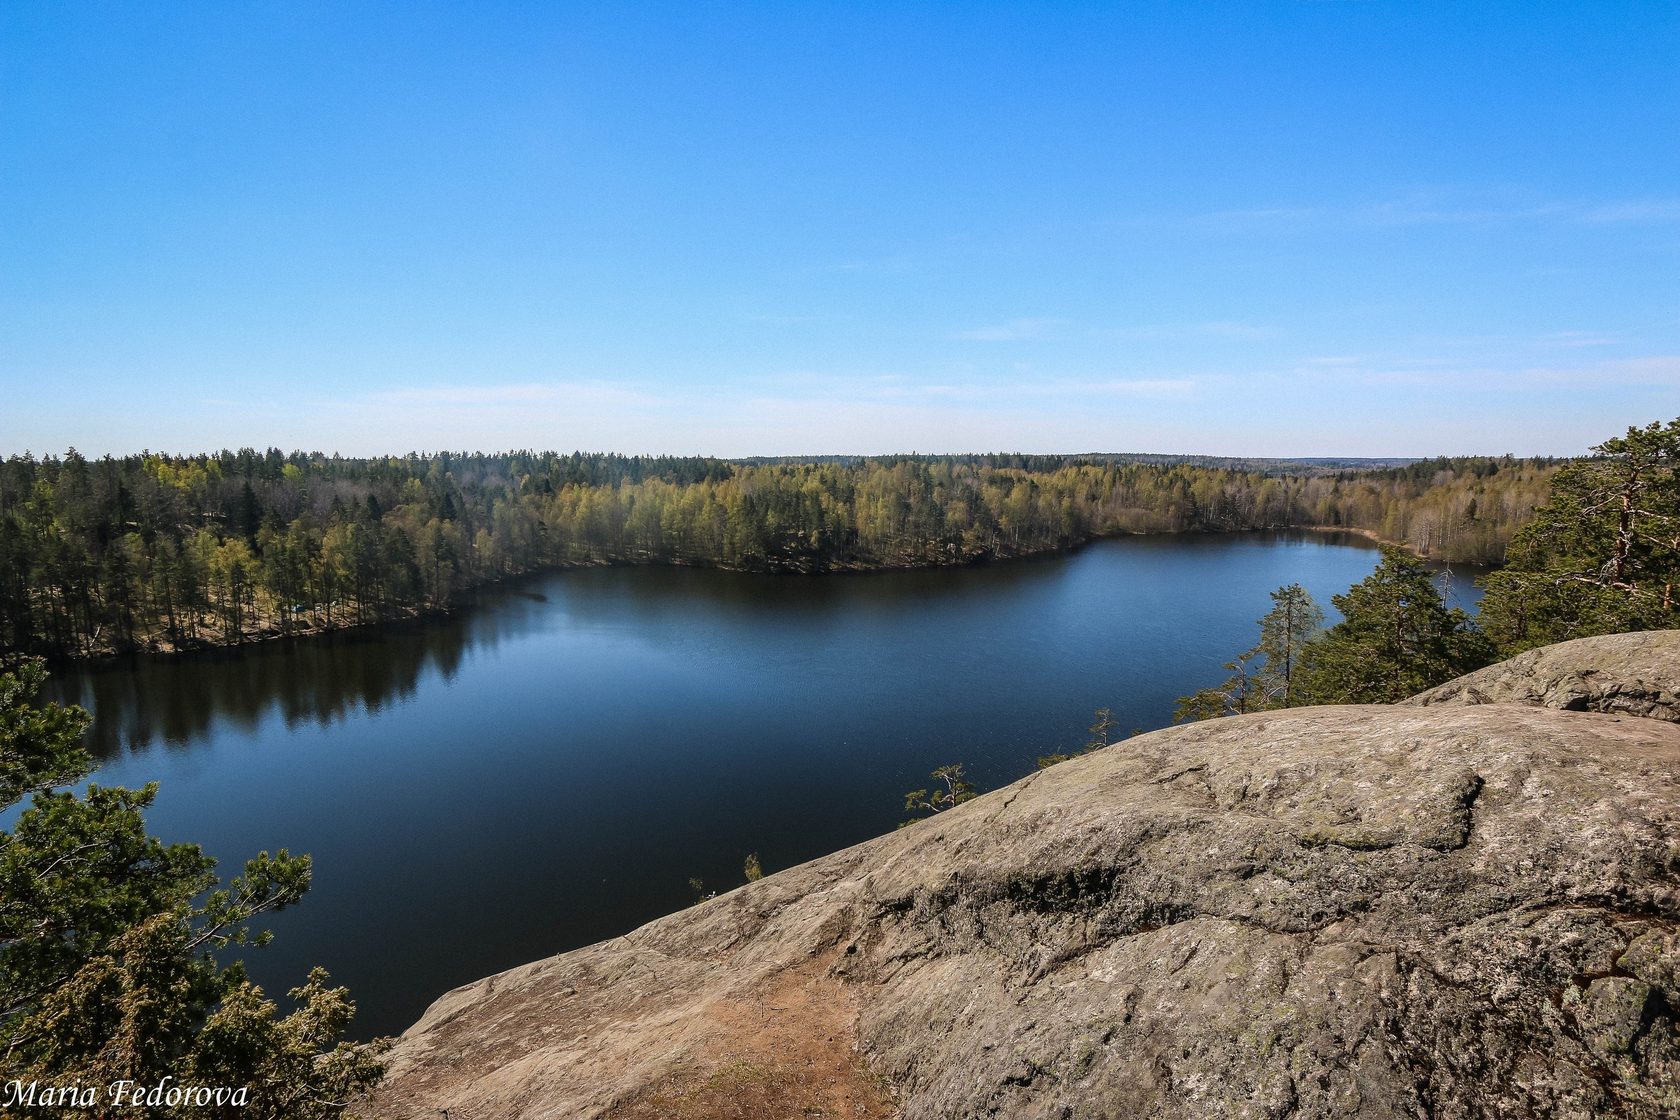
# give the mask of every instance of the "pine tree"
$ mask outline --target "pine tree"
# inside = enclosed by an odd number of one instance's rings
[[[1300,584],[1290,584],[1271,593],[1273,608],[1260,622],[1261,636],[1256,650],[1265,660],[1265,688],[1278,707],[1290,708],[1296,704],[1303,652],[1322,627],[1324,612]]]
[[[1492,658],[1492,646],[1472,625],[1462,610],[1447,608],[1422,561],[1398,549],[1383,548],[1381,562],[1371,576],[1331,600],[1345,618],[1306,648],[1305,691],[1313,703],[1392,703],[1486,664]]]
[[[194,844],[164,845],[145,831],[142,813],[157,793],[155,782],[138,791],[89,785],[83,794],[54,790],[87,774],[92,760],[78,742],[90,719],[82,709],[32,704],[46,676],[38,662],[0,674],[0,810],[34,793],[9,833],[0,831],[0,1037],[8,1082],[95,1086],[109,1115],[162,1120],[236,1114],[249,1120],[323,1120],[345,1114],[346,1102],[378,1082],[380,1046],[338,1042],[354,1011],[343,989],[331,989],[319,968],[292,994],[298,1009],[283,1017],[237,964],[221,967],[212,952],[265,943],[245,925],[256,916],[295,903],[308,887],[309,857],[261,853],[223,889],[217,887],[213,861]],[[106,1093],[120,1082],[142,1087],[166,1084],[244,1091],[239,1108],[217,1112],[197,1106],[113,1107]],[[62,1117],[63,1108],[13,1103],[9,1117]]]
[[[911,791],[906,794],[905,811],[934,814],[947,810],[977,796],[977,791],[966,778],[962,764],[949,764],[932,771],[930,776],[943,783],[945,788],[932,787],[932,791],[926,788]]]
[[[1652,424],[1594,447],[1595,456],[1567,465],[1554,476],[1550,500],[1536,512],[1535,519],[1512,538],[1506,567],[1488,577],[1481,613],[1490,635],[1506,655],[1548,643],[1589,635],[1680,626],[1680,420]]]
[[[1180,698],[1175,708],[1175,723],[1296,706],[1302,699],[1303,657],[1322,624],[1323,611],[1300,584],[1292,584],[1270,593],[1273,607],[1259,622],[1260,642],[1223,666],[1232,675],[1219,685]]]

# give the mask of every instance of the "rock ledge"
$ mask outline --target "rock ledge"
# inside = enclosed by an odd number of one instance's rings
[[[1651,631],[1581,639],[1536,649],[1434,688],[1406,702],[1413,705],[1515,703],[1575,711],[1612,712],[1680,723],[1680,631]]]

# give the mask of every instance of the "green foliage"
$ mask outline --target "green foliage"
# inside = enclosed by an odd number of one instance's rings
[[[0,648],[78,657],[103,651],[237,643],[256,637],[359,624],[448,607],[473,588],[516,574],[559,566],[610,563],[679,563],[771,572],[961,564],[1063,548],[1104,535],[1194,530],[1223,531],[1301,526],[1363,529],[1444,558],[1498,561],[1511,532],[1540,500],[1553,467],[1548,462],[1473,458],[1428,461],[1398,468],[1329,470],[1311,464],[1171,461],[1159,457],[990,455],[757,462],[525,452],[356,459],[247,450],[195,456],[144,455],[88,461],[72,450],[61,459],[14,456],[0,463]]]
[[[53,705],[39,709],[28,702],[38,694],[47,676],[39,661],[25,661],[11,671],[0,674],[0,807],[12,805],[28,793],[76,781],[88,772],[90,761],[78,742],[90,719],[84,710]]]
[[[1680,446],[1680,420],[1629,428],[1626,434],[1595,446],[1593,457],[1568,464],[1554,477],[1550,499],[1512,540],[1508,566],[1488,577],[1481,611],[1484,627],[1507,656],[1527,648],[1590,635],[1680,626]]]
[[[1088,729],[1089,738],[1081,750],[1070,753],[1055,753],[1037,757],[1036,764],[1038,769],[1046,769],[1074,757],[1107,747],[1110,743],[1110,735],[1113,728],[1117,725],[1111,709],[1105,707],[1094,710],[1094,721]]]
[[[1300,584],[1290,584],[1271,593],[1273,608],[1260,620],[1261,636],[1255,650],[1264,660],[1263,694],[1270,706],[1289,708],[1296,704],[1302,658],[1311,641],[1319,634],[1324,618],[1323,611]]]
[[[1423,562],[1397,549],[1385,548],[1376,571],[1332,601],[1345,617],[1305,650],[1304,692],[1312,703],[1393,703],[1488,663],[1493,655],[1492,646],[1461,610],[1447,608]]]
[[[747,882],[755,882],[763,878],[764,873],[757,853],[750,853],[746,858],[744,864],[744,875]]]
[[[930,776],[943,784],[943,788],[935,787],[911,790],[907,793],[905,799],[905,810],[913,813],[937,814],[974,798],[978,794],[971,783],[966,780],[963,764],[948,764],[931,772]]]
[[[1323,611],[1300,584],[1290,584],[1271,593],[1272,609],[1258,622],[1261,637],[1256,645],[1223,666],[1232,675],[1219,685],[1180,697],[1175,708],[1175,723],[1295,706],[1303,700],[1304,659],[1323,622]]]
[[[1116,725],[1112,710],[1106,707],[1095,709],[1093,722],[1089,729],[1090,737],[1086,744],[1086,752],[1102,749],[1109,745],[1111,731]]]
[[[1267,701],[1266,691],[1258,681],[1254,666],[1257,650],[1250,649],[1222,666],[1231,675],[1222,683],[1178,698],[1174,712],[1174,722],[1196,721],[1263,710],[1271,706]]]
[[[194,1085],[247,1090],[239,1116],[259,1120],[321,1120],[343,1114],[348,1099],[374,1085],[382,1073],[377,1046],[337,1042],[353,1012],[343,989],[330,989],[319,969],[293,995],[299,1007],[285,1016],[247,980],[240,966],[220,967],[211,950],[262,944],[267,936],[250,936],[248,921],[296,902],[309,886],[309,858],[261,853],[226,888],[216,889],[214,862],[193,844],[164,845],[145,831],[142,813],[156,795],[155,783],[138,791],[90,785],[83,796],[50,789],[85,774],[92,763],[77,742],[89,719],[82,710],[32,706],[44,674],[37,663],[0,675],[0,772],[6,779],[4,808],[37,791],[10,833],[0,833],[0,1036],[5,1046],[7,1079],[96,1086],[102,1095],[114,1083]],[[201,1107],[121,1107],[111,1113],[160,1120],[207,1115]],[[17,1117],[60,1116],[58,1107],[21,1107]]]

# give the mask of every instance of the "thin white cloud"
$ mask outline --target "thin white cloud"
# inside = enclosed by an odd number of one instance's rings
[[[1149,324],[1132,326],[1092,328],[1088,333],[1095,337],[1110,338],[1138,341],[1170,340],[1200,337],[1209,337],[1253,341],[1277,338],[1280,333],[1274,328],[1233,320],[1223,320],[1197,323],[1175,324]]]
[[[1636,222],[1671,222],[1680,221],[1680,199],[1644,199],[1608,203],[1590,208],[1580,215],[1583,221],[1598,223]]]
[[[1044,377],[1025,370],[1019,379],[1002,382],[978,379],[962,381],[943,380],[923,382],[888,376],[845,377],[802,374],[796,379],[769,379],[754,399],[825,409],[837,403],[860,404],[878,403],[911,404],[921,402],[1003,409],[1029,403],[1035,407],[1096,396],[1179,397],[1195,392],[1200,382],[1194,377]]]
[[[1224,209],[1190,216],[1190,224],[1217,231],[1294,232],[1315,228],[1372,229],[1446,225],[1488,225],[1551,220],[1598,224],[1613,223],[1666,223],[1680,221],[1680,199],[1663,198],[1577,202],[1564,201],[1484,202],[1449,191],[1409,195],[1357,205],[1280,206]]]
[[[1239,321],[1218,321],[1199,324],[1195,329],[1198,334],[1215,337],[1243,340],[1257,340],[1275,338],[1278,332],[1273,329]]]
[[[918,265],[916,259],[907,253],[870,258],[857,258],[832,262],[817,266],[813,271],[831,273],[865,273],[886,272],[895,273],[913,269]]]
[[[1592,361],[1569,365],[1514,365],[1484,361],[1470,362],[1435,356],[1380,358],[1304,358],[1295,368],[1265,375],[1284,381],[1314,378],[1332,380],[1340,386],[1391,387],[1508,392],[1539,388],[1565,388],[1587,390],[1610,388],[1680,388],[1680,355],[1654,355],[1625,359]]]
[[[1139,341],[1172,340],[1205,337],[1245,340],[1275,339],[1281,333],[1275,328],[1238,320],[1213,320],[1200,322],[1158,323],[1108,327],[1098,326],[1081,327],[1078,332],[1088,337]],[[956,332],[950,338],[966,341],[1006,342],[1039,340],[1069,333],[1079,326],[1064,318],[1022,318]]]
[[[647,392],[604,381],[579,380],[565,382],[486,385],[441,385],[367,393],[352,401],[352,405],[369,402],[385,405],[444,406],[459,408],[489,408],[556,403],[622,404],[627,405],[657,403],[660,398]]]
[[[1399,199],[1380,203],[1351,213],[1354,223],[1382,226],[1453,225],[1462,224],[1495,224],[1536,220],[1569,214],[1569,207],[1553,203],[1522,206],[1460,207],[1436,205],[1422,199]]]
[[[784,314],[760,312],[746,312],[739,315],[742,321],[751,323],[778,326],[796,326],[835,321],[837,316],[830,314]]]
[[[1195,392],[1199,383],[1193,378],[1140,378],[1136,379],[1115,379],[1086,382],[1072,382],[1053,387],[1059,395],[1080,394],[1101,394],[1148,397],[1161,397],[1180,396]]]
[[[998,324],[956,332],[951,336],[957,340],[996,342],[1021,341],[1043,338],[1065,325],[1065,320],[1053,318],[1017,318]]]
[[[1574,367],[1546,367],[1523,370],[1518,376],[1535,382],[1566,385],[1578,385],[1584,388],[1610,387],[1680,388],[1680,355],[1650,355],[1640,357],[1596,362]]]
[[[1374,359],[1369,355],[1329,355],[1304,358],[1301,364],[1313,367],[1354,367],[1368,364]]]
[[[1328,382],[1340,388],[1358,387],[1367,389],[1381,387],[1424,388],[1445,387],[1461,382],[1466,385],[1483,386],[1486,371],[1441,365],[1431,366],[1427,360],[1388,365],[1357,361],[1351,362],[1323,362],[1310,359],[1296,368],[1268,375],[1274,380],[1297,387],[1316,379],[1321,384]]]
[[[1254,226],[1277,227],[1302,225],[1321,220],[1335,212],[1326,208],[1308,207],[1266,207],[1222,210],[1193,215],[1191,220],[1196,223],[1222,227],[1243,227]]]
[[[1620,337],[1609,334],[1572,330],[1565,330],[1541,335],[1537,341],[1542,345],[1572,348],[1597,347],[1617,344],[1623,341]]]

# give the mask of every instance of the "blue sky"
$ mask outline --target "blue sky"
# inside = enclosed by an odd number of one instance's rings
[[[11,1],[0,22],[0,452],[191,450],[247,445],[363,453],[526,447],[731,455],[976,450],[1192,452],[1241,455],[1574,454],[1632,424],[1680,416],[1680,4],[1287,3],[73,4]]]

